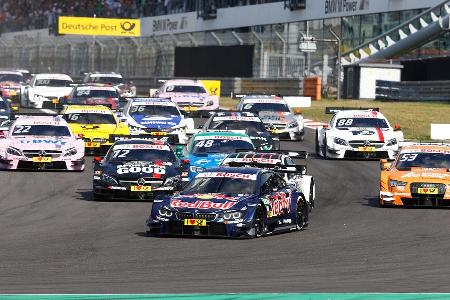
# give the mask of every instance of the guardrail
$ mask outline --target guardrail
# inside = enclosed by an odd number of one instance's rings
[[[376,80],[376,99],[381,100],[392,100],[415,101],[446,101],[450,102],[450,81],[410,81],[396,82],[380,80]]]

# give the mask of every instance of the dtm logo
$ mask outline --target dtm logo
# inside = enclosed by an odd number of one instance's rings
[[[31,140],[20,140],[20,143],[23,144],[47,144],[52,145],[50,144],[61,146],[66,145],[64,144],[68,143],[62,140],[56,140],[38,139],[35,139]]]

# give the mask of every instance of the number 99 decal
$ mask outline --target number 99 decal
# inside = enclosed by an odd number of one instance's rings
[[[154,167],[148,166],[127,166],[121,165],[117,167],[117,173],[120,174],[139,173],[157,174],[164,175],[165,173],[165,168]]]

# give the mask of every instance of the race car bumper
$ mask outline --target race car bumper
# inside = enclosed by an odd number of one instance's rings
[[[269,129],[269,132],[274,136],[281,140],[301,140],[304,136],[304,128],[299,129],[297,126],[296,128],[288,129]]]
[[[351,147],[347,148],[335,148],[327,147],[327,157],[335,159],[381,159],[383,158],[394,159],[397,151],[393,150],[380,148],[373,151],[360,151]]]
[[[93,192],[95,196],[103,198],[115,199],[132,200],[151,200],[156,198],[160,196],[172,194],[176,189],[172,187],[164,187],[154,188],[150,191],[141,192],[137,191],[131,191],[130,187],[118,186],[109,186],[101,184],[95,184],[94,182]]]
[[[254,229],[251,223],[246,223],[226,224],[223,222],[208,221],[205,226],[185,226],[183,220],[170,220],[162,218],[158,220],[147,220],[148,232],[149,234],[160,235],[189,236],[221,237],[234,238],[250,238],[253,234]]]
[[[28,170],[41,170],[39,171],[48,170],[56,170],[79,171],[83,171],[85,168],[85,160],[86,159],[82,158],[77,160],[53,160],[52,162],[40,163],[34,162],[30,159],[0,159],[0,169],[7,170],[15,170],[19,169]]]
[[[392,192],[380,191],[380,205],[387,206],[399,206],[422,207],[450,207],[450,194],[444,194],[426,195],[414,193],[404,192]]]

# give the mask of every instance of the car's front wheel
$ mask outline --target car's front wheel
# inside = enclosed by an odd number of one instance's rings
[[[266,227],[267,216],[266,212],[262,204],[258,204],[256,208],[253,225],[254,231],[254,237],[257,238],[263,236],[266,232],[267,225]]]

